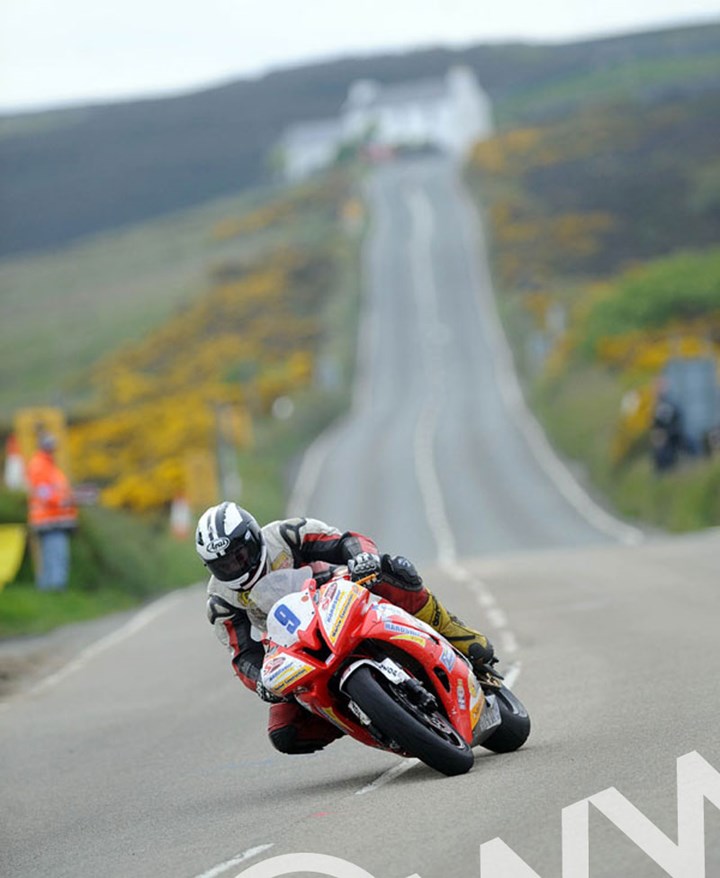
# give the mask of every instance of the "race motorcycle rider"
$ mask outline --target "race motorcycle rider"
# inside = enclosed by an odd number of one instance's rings
[[[316,519],[296,518],[271,522],[261,528],[253,516],[235,503],[226,501],[207,509],[199,519],[196,534],[196,550],[212,575],[208,584],[207,613],[219,639],[231,652],[234,671],[245,685],[271,704],[268,731],[271,742],[281,752],[291,754],[315,752],[344,734],[328,721],[310,713],[292,700],[280,699],[263,686],[260,675],[265,651],[248,616],[248,608],[252,609],[251,591],[262,576],[274,570],[309,566],[319,584],[329,579],[335,566],[346,565],[354,582],[375,575],[378,580],[368,588],[375,594],[390,601],[434,628],[470,659],[479,674],[482,666],[496,663],[492,646],[484,635],[468,627],[448,612],[423,583],[413,564],[402,556],[379,555],[377,547],[370,538],[354,532],[342,532]]]

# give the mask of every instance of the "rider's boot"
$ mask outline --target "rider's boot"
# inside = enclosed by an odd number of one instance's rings
[[[449,613],[432,592],[426,589],[428,596],[426,603],[414,613],[415,617],[429,625],[446,639],[464,655],[468,657],[476,673],[482,674],[486,672],[483,666],[495,664],[496,660],[492,645],[484,635],[467,626],[455,616]]]

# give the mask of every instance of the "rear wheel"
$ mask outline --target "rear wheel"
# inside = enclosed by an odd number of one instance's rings
[[[450,776],[465,773],[473,766],[474,755],[469,745],[439,711],[430,711],[414,703],[400,687],[391,682],[367,665],[362,665],[345,681],[344,690],[356,705],[364,712],[384,738],[395,743],[405,752],[444,774]]]
[[[480,745],[496,753],[512,752],[524,744],[530,733],[531,725],[529,716],[525,708],[518,698],[503,685],[499,690],[494,691],[503,721],[499,727]]]

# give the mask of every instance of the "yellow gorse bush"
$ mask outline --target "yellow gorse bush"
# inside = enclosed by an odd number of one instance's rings
[[[570,161],[606,147],[616,147],[618,143],[630,144],[637,139],[637,134],[622,117],[612,118],[608,116],[601,118],[591,112],[583,116],[581,126],[571,121],[571,137],[565,126],[529,127],[514,128],[475,145],[471,154],[470,163],[479,170],[490,175],[500,175],[515,176],[530,168],[546,167]]]
[[[93,481],[102,486],[102,501],[109,505],[145,510],[161,507],[184,490],[185,454],[194,449],[214,449],[217,431],[217,407],[229,405],[246,412],[267,413],[278,396],[295,394],[311,381],[319,338],[318,322],[312,315],[327,291],[330,273],[321,256],[284,249],[276,254],[270,267],[239,267],[223,274],[236,279],[216,284],[203,297],[140,342],[128,346],[104,359],[97,367],[93,378],[102,414],[71,427],[70,448],[76,479]]]
[[[601,246],[602,234],[612,228],[613,221],[611,215],[601,212],[567,213],[552,217],[545,217],[528,212],[527,206],[512,199],[500,199],[490,208],[490,215],[492,234],[496,248],[496,265],[501,282],[511,287],[545,284],[552,280],[554,273],[554,254],[561,251],[574,259],[583,259],[596,253]]]

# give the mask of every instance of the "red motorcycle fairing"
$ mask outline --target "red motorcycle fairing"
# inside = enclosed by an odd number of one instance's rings
[[[363,587],[344,578],[338,578],[319,588],[311,578],[306,581],[302,591],[289,594],[275,602],[268,615],[268,650],[262,669],[262,683],[277,695],[292,696],[303,706],[368,746],[383,748],[349,707],[348,698],[342,694],[341,680],[346,670],[359,664],[374,664],[378,673],[389,676],[389,667],[385,669],[375,657],[386,643],[388,656],[410,656],[409,666],[422,669],[421,684],[429,684],[443,711],[457,732],[469,743],[484,705],[484,696],[466,660],[431,628],[394,605],[374,596]]]

